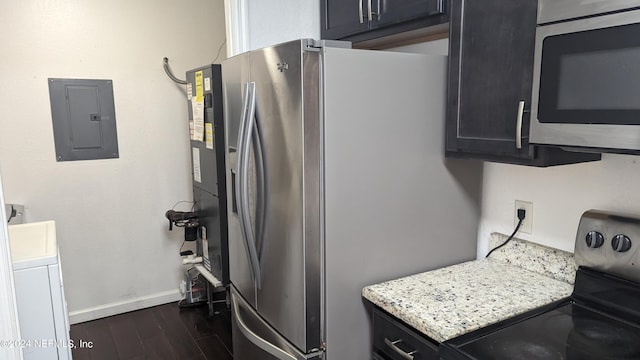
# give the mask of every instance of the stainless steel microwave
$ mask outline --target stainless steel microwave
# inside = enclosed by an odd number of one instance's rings
[[[621,152],[640,153],[640,1],[618,0],[540,0],[538,7],[538,23],[536,34],[530,132],[530,142],[536,144],[553,145],[604,152]]]

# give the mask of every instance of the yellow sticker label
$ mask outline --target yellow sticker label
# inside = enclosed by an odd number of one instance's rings
[[[198,102],[202,102],[203,100],[204,89],[203,88],[203,71],[197,71],[195,74],[195,79],[196,97],[196,101]]]
[[[205,136],[206,148],[209,149],[213,149],[214,145],[214,140],[213,135],[214,137],[213,131],[213,127],[211,123],[205,123]]]

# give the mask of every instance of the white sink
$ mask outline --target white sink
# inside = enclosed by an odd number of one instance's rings
[[[57,249],[55,225],[55,221],[44,221],[31,223],[12,225],[8,225],[8,230],[12,259],[15,270],[27,267],[32,267],[46,265],[57,262]]]

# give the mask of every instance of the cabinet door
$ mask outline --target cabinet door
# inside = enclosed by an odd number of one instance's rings
[[[417,360],[438,360],[438,344],[427,339],[418,334],[415,330],[409,328],[398,320],[377,308],[374,308],[373,315],[373,353],[374,359],[386,358],[394,360],[414,359]]]
[[[534,148],[528,145],[529,122],[528,111],[530,107],[537,5],[537,0],[508,1],[500,0],[468,1],[464,0],[450,0],[450,50],[447,137],[447,151],[477,153],[524,158],[534,158]],[[518,106],[524,100],[524,113],[521,119],[521,148],[517,147]]]
[[[31,360],[58,359],[58,352],[56,347],[52,344],[41,342],[50,340],[56,341],[56,325],[53,314],[54,310],[52,300],[48,268],[44,266],[18,270],[14,272],[16,298],[21,337],[25,341],[30,341],[30,345],[23,348],[24,360]]]
[[[59,264],[47,265],[49,277],[53,317],[55,326],[56,339],[61,345],[56,347],[58,354],[58,360],[67,360],[72,359],[71,347],[66,345],[69,343],[70,326],[68,316],[68,312],[64,295],[63,281],[61,268]]]
[[[372,0],[372,12],[377,15],[372,18],[375,20],[372,24],[372,28],[377,28],[395,24],[429,16],[434,15],[444,14],[444,0]],[[365,14],[367,7],[365,5]],[[368,0],[364,1],[368,4]]]
[[[368,5],[368,0],[321,0],[321,37],[324,39],[340,39],[355,34],[365,32],[369,30],[369,22],[366,17],[368,13],[367,7]]]

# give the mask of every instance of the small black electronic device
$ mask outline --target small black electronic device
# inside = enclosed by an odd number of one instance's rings
[[[183,227],[185,231],[185,241],[195,241],[197,238],[199,223],[198,216],[196,212],[188,212],[169,210],[165,213],[165,217],[169,220],[169,231],[173,230],[173,225],[179,227]]]

